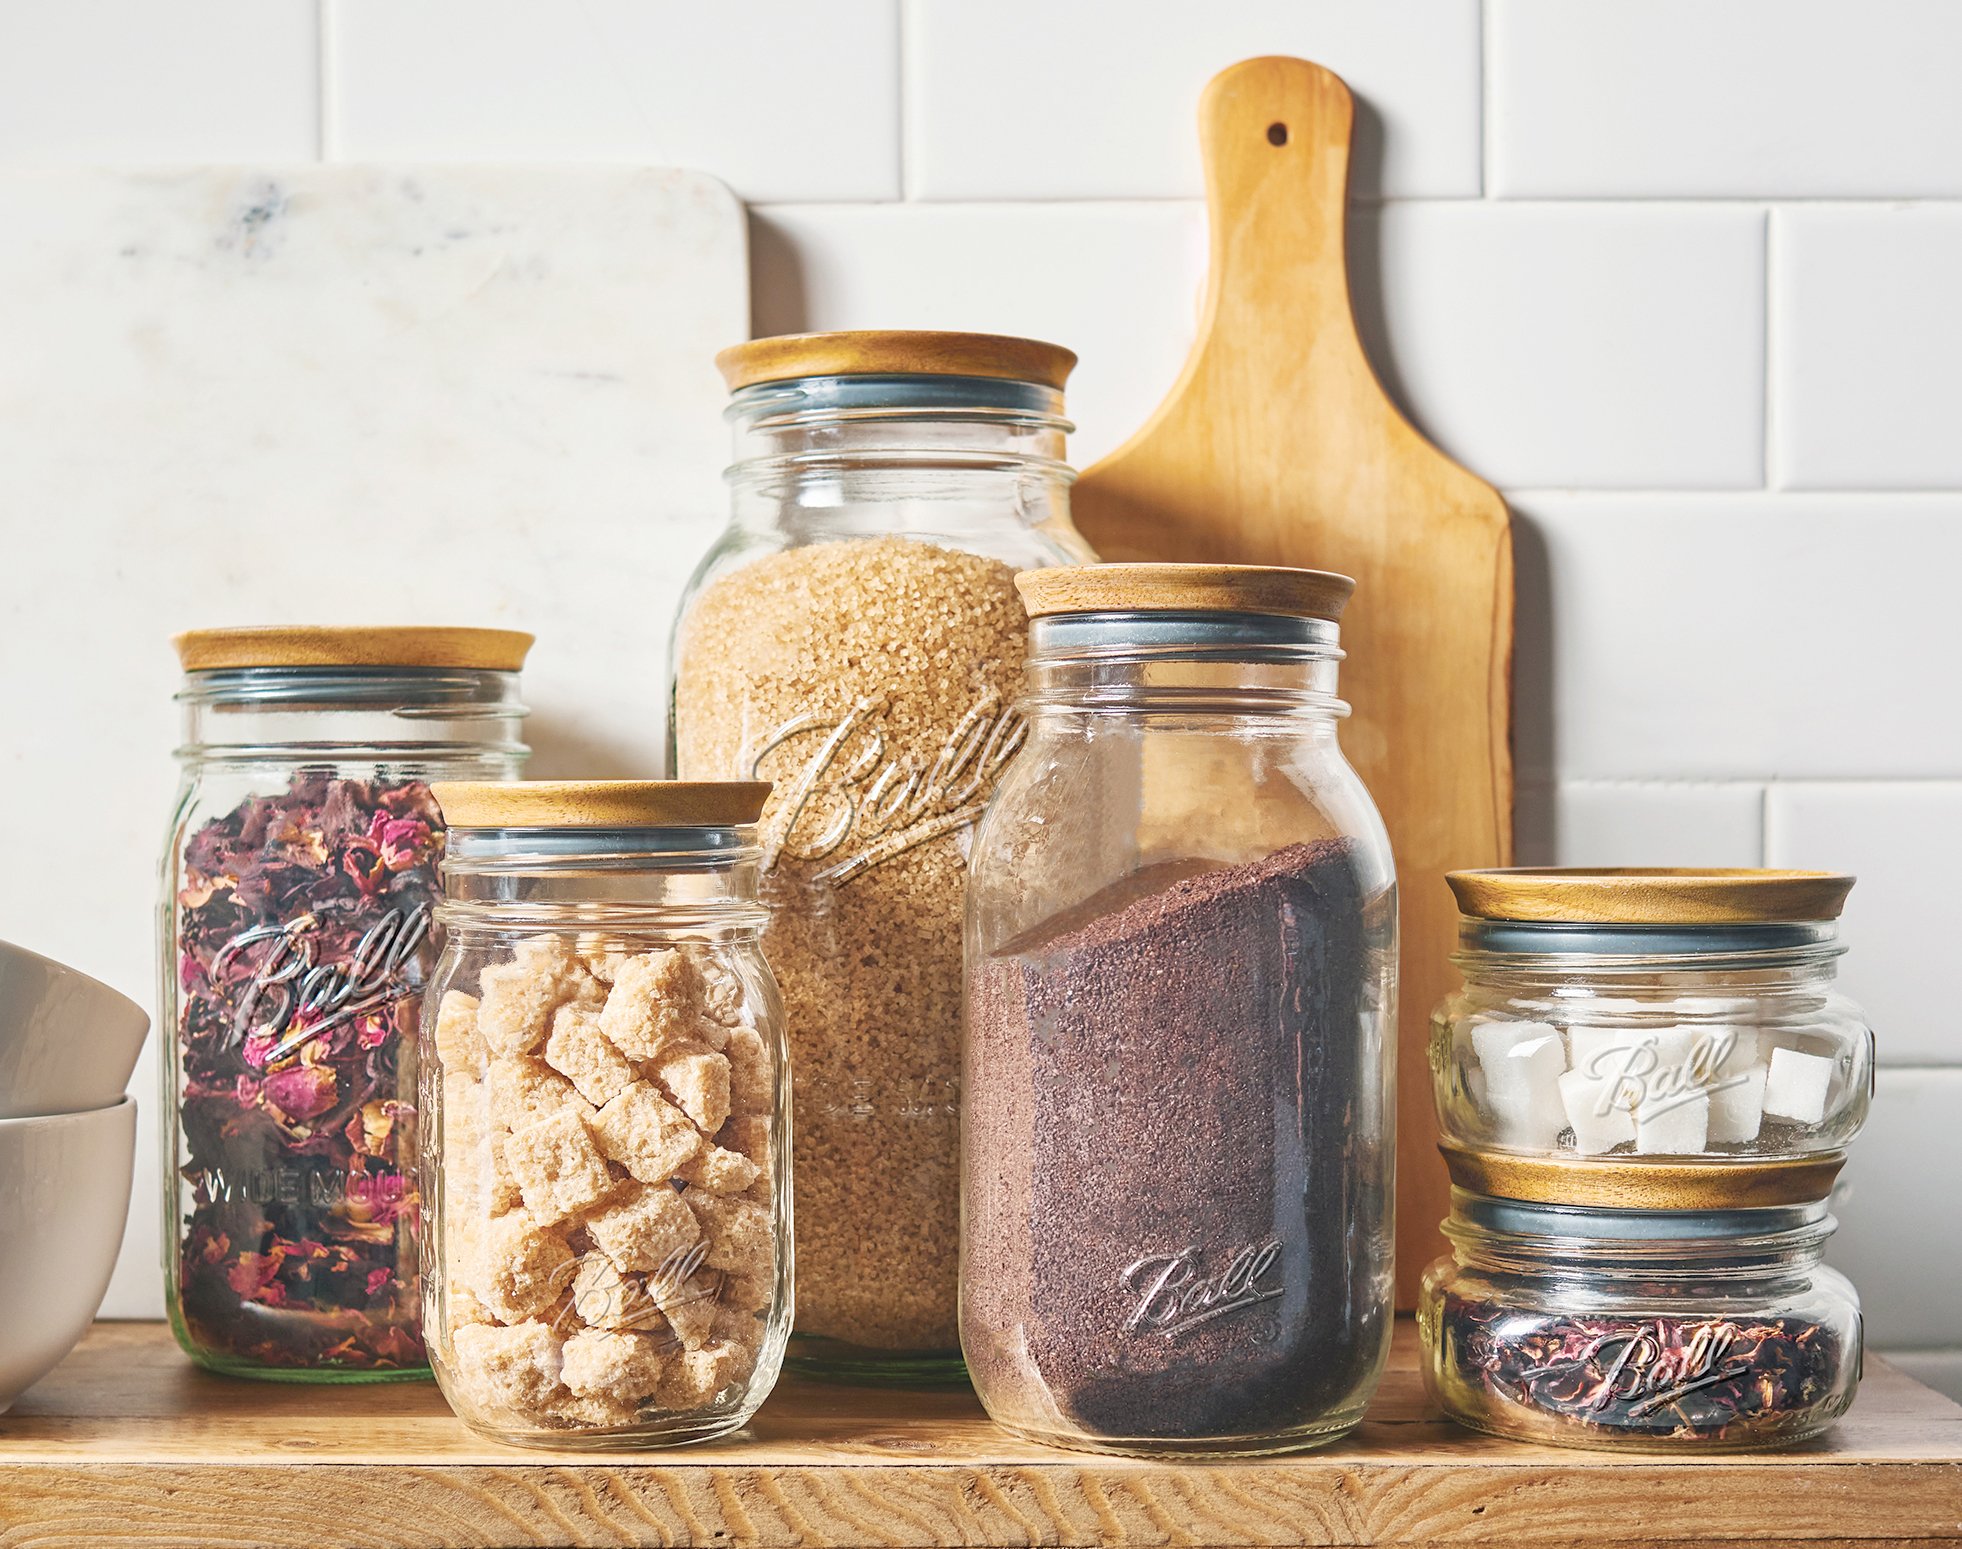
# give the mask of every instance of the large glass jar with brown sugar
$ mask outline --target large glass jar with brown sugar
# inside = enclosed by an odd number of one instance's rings
[[[776,783],[759,832],[770,958],[781,984],[793,1062],[799,1277],[792,1362],[832,1375],[919,1380],[958,1375],[957,1284],[961,929],[970,829],[1025,733],[1018,711],[1027,623],[1013,583],[1017,572],[1089,557],[1069,521],[1062,389],[1074,355],[1034,340],[942,333],[857,333],[762,339],[722,353],[736,443],[732,520],[689,584],[674,634],[673,766],[683,779],[763,779]]]
[[[525,757],[517,678],[532,636],[491,629],[269,627],[196,631],[176,640],[185,673],[183,775],[162,864],[159,1025],[169,1031],[164,1069],[164,1214],[168,1312],[179,1343],[199,1364],[225,1373],[292,1381],[343,1382],[426,1376],[413,1231],[420,1203],[415,1169],[417,1032],[421,995],[436,958],[433,922],[446,834],[429,786],[433,779],[512,780]]]

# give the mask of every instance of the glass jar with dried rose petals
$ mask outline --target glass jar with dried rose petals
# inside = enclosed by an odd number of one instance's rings
[[[742,1426],[772,1388],[783,1357],[792,1300],[787,1086],[779,992],[762,952],[759,822],[768,783],[606,782],[443,783],[435,787],[451,836],[444,865],[446,946],[426,997],[420,1175],[426,1188],[423,1290],[431,1363],[448,1402],[469,1426],[503,1441],[560,1446],[639,1447],[703,1440]]]
[[[422,991],[437,956],[431,933],[446,835],[428,783],[432,778],[514,779],[525,756],[517,678],[532,636],[485,628],[279,628],[195,631],[175,641],[185,670],[183,778],[162,864],[160,1025],[171,1030],[164,1076],[166,1269],[169,1315],[179,1343],[199,1364],[228,1373],[292,1381],[337,1382],[426,1377],[415,1250],[416,1033]]]

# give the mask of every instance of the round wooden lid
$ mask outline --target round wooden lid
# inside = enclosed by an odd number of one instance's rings
[[[732,346],[719,352],[715,361],[731,391],[762,383],[823,376],[963,376],[1023,381],[1061,390],[1078,358],[1065,347],[1033,339],[977,333],[894,330],[867,330],[765,337]]]
[[[433,626],[258,626],[188,631],[173,638],[183,669],[190,672],[261,667],[412,667],[505,671],[520,671],[535,637],[527,632],[496,629]]]
[[[1032,570],[1017,575],[1016,584],[1031,618],[1062,614],[1108,612],[1235,612],[1337,620],[1355,588],[1352,578],[1329,572],[1286,567],[1171,563],[1114,563]]]
[[[1463,915],[1486,920],[1581,924],[1704,925],[1837,920],[1856,878],[1844,873],[1751,869],[1656,869],[1505,868],[1449,872],[1446,877]]]
[[[602,781],[436,782],[430,787],[449,828],[630,828],[745,826],[758,822],[772,785],[768,782]]]
[[[1795,1158],[1680,1161],[1602,1157],[1515,1156],[1440,1143],[1452,1183],[1473,1193],[1534,1203],[1615,1209],[1670,1210],[1719,1210],[1810,1203],[1827,1198],[1846,1157],[1842,1151]]]

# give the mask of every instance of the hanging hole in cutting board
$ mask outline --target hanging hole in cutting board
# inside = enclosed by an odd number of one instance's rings
[[[1267,127],[1266,136],[1270,144],[1277,147],[1286,146],[1288,139],[1288,129],[1286,124],[1281,122],[1274,122]]]

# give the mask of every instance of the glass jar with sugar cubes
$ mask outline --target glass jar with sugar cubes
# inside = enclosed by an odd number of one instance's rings
[[[438,921],[448,933],[422,1016],[420,1173],[425,1202],[421,1273],[429,1360],[446,1398],[467,1425],[504,1441],[560,1446],[639,1447],[707,1439],[743,1425],[775,1383],[788,1331],[791,1285],[787,1083],[778,991],[762,953],[756,833],[767,783],[513,782],[436,784],[434,792],[450,831]]]
[[[1562,1155],[1623,1167],[1627,1162],[1801,1158],[1838,1154],[1865,1120],[1871,1093],[1874,1040],[1858,1007],[1835,988],[1839,913],[1854,879],[1841,874],[1767,871],[1511,870],[1454,872],[1449,879],[1464,917],[1457,959],[1466,983],[1434,1015],[1430,1056],[1441,1135],[1448,1151]]]

